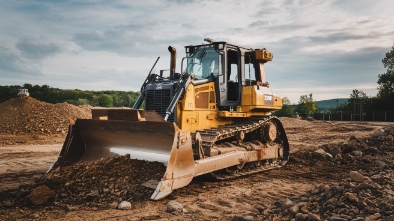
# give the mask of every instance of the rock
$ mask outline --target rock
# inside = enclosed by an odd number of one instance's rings
[[[335,206],[331,204],[328,204],[324,206],[323,209],[323,210],[327,211],[331,211],[335,209]]]
[[[365,217],[365,221],[373,221],[380,220],[381,215],[379,213],[375,213],[375,214]]]
[[[35,205],[39,205],[43,204],[51,199],[55,196],[55,192],[48,187],[44,185],[37,187],[26,197]]]
[[[249,216],[239,216],[238,215],[234,216],[231,220],[232,221],[253,221],[254,219],[254,217],[252,216],[247,215]]]
[[[306,202],[310,200],[306,197],[302,197],[304,196],[300,197],[300,200],[304,202]]]
[[[265,216],[270,216],[268,215],[274,212],[272,210],[268,208],[269,209],[264,210],[262,214]]]
[[[336,154],[334,158],[334,161],[341,161],[343,159],[341,154]]]
[[[118,203],[114,201],[115,202],[113,202],[108,206],[111,208],[116,209],[118,207]]]
[[[290,211],[295,214],[298,213],[300,208],[299,207],[297,203],[295,206],[294,204],[291,208],[290,206]]]
[[[279,208],[280,207],[282,206],[282,203],[278,201],[274,202],[274,205]]]
[[[350,153],[354,156],[359,156],[357,157],[363,156],[363,153],[360,151],[355,151],[357,150],[353,151]]]
[[[183,213],[183,206],[179,203],[173,200],[172,200],[168,202],[166,208],[166,212],[173,213]]]
[[[352,193],[348,192],[344,194],[346,195],[346,196],[349,201],[353,203],[358,203],[359,201],[356,195]]]
[[[130,210],[131,208],[131,203],[126,201],[122,201],[117,207],[118,209],[123,210]]]
[[[298,213],[297,213],[295,217],[295,220],[298,221],[303,221],[308,219],[308,214]]]
[[[313,152],[312,155],[313,157],[317,159],[321,158],[323,159],[330,160],[332,159],[332,155],[326,152],[321,148],[319,148],[319,149]]]
[[[65,207],[66,211],[76,211],[80,208],[78,206],[66,205]]]
[[[342,192],[342,189],[339,185],[335,184],[336,185],[332,185],[331,188],[333,190],[338,192]]]
[[[96,197],[100,195],[98,190],[93,190],[88,194],[87,195],[87,196]]]
[[[367,179],[368,181],[367,177],[366,177],[362,175],[356,171],[351,171],[350,174],[351,179],[356,182],[361,183],[366,181]]]
[[[378,137],[383,136],[385,132],[384,129],[379,129],[375,131],[372,136],[374,137]]]
[[[294,205],[295,206],[290,207],[290,211],[295,214],[299,212],[301,208],[302,209],[307,203],[305,202],[301,202]]]
[[[310,211],[309,210],[306,206],[302,206],[301,208],[300,206],[300,211],[305,214],[308,214]]]
[[[287,199],[285,203],[286,206],[293,206],[294,204],[294,202],[289,199]]]
[[[317,215],[312,213],[308,213],[307,219],[311,221],[320,221],[321,220],[319,215]]]
[[[343,152],[337,147],[333,148],[330,152],[330,154],[333,156],[337,156],[335,155],[340,154]]]

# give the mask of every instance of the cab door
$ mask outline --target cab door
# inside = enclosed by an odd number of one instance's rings
[[[215,82],[217,94],[217,105],[220,110],[227,110],[229,111],[236,110],[236,107],[241,105],[242,85],[242,79],[243,79],[240,66],[241,68],[240,50],[236,47],[227,47],[225,51],[224,61],[222,67],[224,71],[220,72]]]

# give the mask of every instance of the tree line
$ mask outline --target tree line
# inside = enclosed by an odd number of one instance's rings
[[[343,104],[332,107],[329,110],[330,113],[349,112],[353,112],[358,111],[361,106],[363,111],[394,111],[394,43],[390,51],[386,53],[385,57],[382,61],[384,68],[387,68],[386,72],[382,74],[378,74],[377,88],[378,92],[376,96],[369,96],[364,92],[355,88],[350,95],[347,104]],[[307,116],[320,111],[316,104],[312,94],[301,95],[298,104],[291,104],[289,99],[285,97],[283,99],[283,108],[279,111],[273,113],[278,116],[295,116],[296,114],[300,114],[304,116]]]
[[[86,105],[106,107],[132,107],[139,95],[139,92],[125,91],[87,91],[75,89],[71,90],[66,90],[57,88],[53,88],[47,85],[32,85],[27,83],[21,86],[17,85],[9,86],[0,86],[0,103],[1,103],[17,96],[19,89],[28,89],[30,96],[38,100],[53,104],[65,102],[76,105]]]

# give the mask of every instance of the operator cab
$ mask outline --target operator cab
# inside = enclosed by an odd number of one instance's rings
[[[268,83],[265,82],[264,70],[262,64],[270,60],[259,60],[256,54],[261,50],[243,47],[221,41],[222,42],[216,42],[211,39],[204,39],[210,43],[206,44],[185,47],[186,51],[186,67],[184,71],[182,67],[182,73],[186,72],[186,73],[195,75],[194,76],[193,84],[201,84],[212,81],[215,82],[216,98],[217,106],[219,110],[225,110],[229,111],[236,110],[237,106],[241,106],[242,100],[242,88],[249,85],[268,86]],[[262,51],[268,52],[270,56],[272,56],[269,52],[264,49]]]

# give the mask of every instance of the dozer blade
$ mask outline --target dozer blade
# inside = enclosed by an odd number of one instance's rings
[[[103,120],[77,119],[74,125],[70,125],[68,133],[59,157],[50,170],[58,166],[63,166],[70,165],[76,162],[85,161],[94,161],[119,155],[129,154],[132,159],[163,162],[167,167],[166,171],[163,177],[151,198],[157,200],[163,198],[171,193],[173,189],[179,188],[188,185],[191,181],[193,177],[194,165],[191,137],[189,132],[181,131],[175,124],[167,122],[134,121],[116,120]],[[165,186],[161,185],[163,180],[168,180]]]

